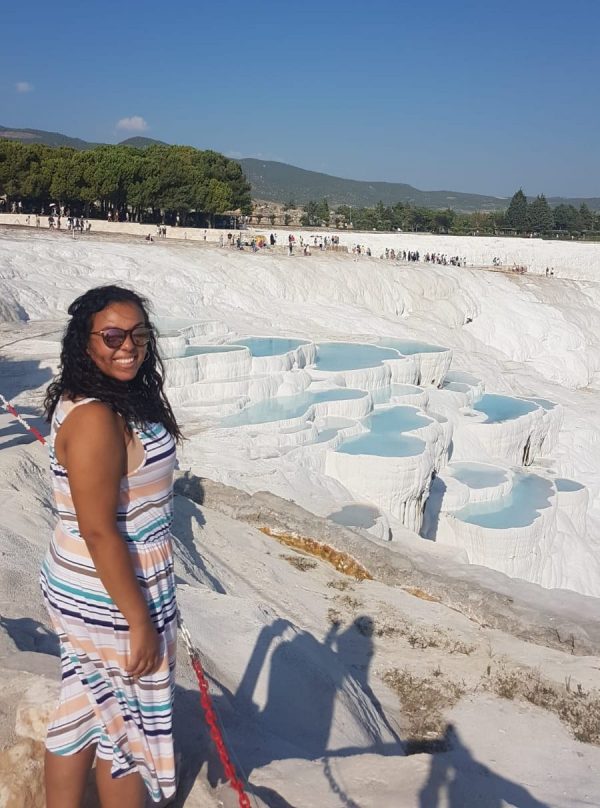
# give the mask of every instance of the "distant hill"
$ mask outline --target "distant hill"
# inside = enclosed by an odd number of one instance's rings
[[[452,208],[459,211],[496,210],[507,207],[509,200],[496,197],[448,191],[422,191],[408,184],[398,183],[360,181],[342,178],[303,169],[279,162],[263,161],[252,158],[244,158],[239,161],[252,187],[253,197],[271,201],[293,201],[297,204],[303,204],[311,200],[327,199],[330,205],[344,204],[359,207],[371,207],[382,201],[386,206],[401,202],[434,209]]]
[[[422,191],[410,185],[401,183],[373,182],[345,179],[303,169],[279,162],[258,160],[253,158],[244,158],[239,161],[252,188],[253,198],[280,202],[293,201],[301,205],[311,200],[317,201],[326,198],[330,205],[344,204],[359,207],[372,207],[381,201],[385,206],[401,202],[432,209],[443,209],[450,208],[462,212],[501,210],[507,207],[510,200],[506,198],[450,191]],[[600,198],[571,198],[553,197],[548,200],[550,205],[571,204],[578,207],[584,202],[593,210],[600,210]]]
[[[408,202],[412,205],[435,209],[452,208],[463,211],[484,210],[497,210],[507,207],[509,200],[493,196],[484,196],[480,194],[466,194],[455,191],[423,191],[401,182],[366,182],[359,180],[348,180],[280,163],[245,158],[239,161],[252,187],[252,196],[274,202],[292,201],[301,205],[312,199],[327,199],[330,205],[351,205],[355,207],[372,207],[381,201],[385,205],[392,205],[398,202]]]
[[[408,184],[400,183],[358,181],[307,170],[283,163],[252,158],[245,158],[238,161],[251,185],[253,198],[267,201],[283,203],[289,201],[302,205],[311,200],[327,199],[331,206],[343,204],[359,207],[371,207],[382,201],[386,206],[401,202],[433,209],[451,208],[457,211],[464,212],[502,210],[508,206],[509,199],[499,197],[448,191],[422,191]],[[42,130],[12,128],[0,126],[0,138],[7,138],[27,143],[40,143],[52,146],[66,146],[80,150],[93,148],[101,144]],[[600,198],[575,198],[549,197],[549,205],[570,204],[578,207],[585,202],[591,210],[600,211]],[[143,148],[153,145],[169,145],[162,141],[144,137],[131,137],[118,144]]]
[[[165,146],[170,145],[162,141],[150,138],[137,136],[135,137],[131,137],[122,141],[118,145],[122,145],[129,146],[137,148],[145,148],[149,147],[153,145],[161,145]]]
[[[79,150],[86,150],[105,144],[90,142],[77,138],[73,138],[60,133],[48,132],[43,130],[11,128],[0,126],[0,137],[19,141],[25,143],[38,143],[51,146],[61,146],[73,148]],[[162,141],[144,137],[131,137],[116,145],[126,145],[141,148],[145,148],[152,145],[169,145]]]
[[[31,144],[38,143],[53,146],[63,146],[73,148],[79,150],[85,150],[102,144],[88,142],[78,138],[73,138],[59,133],[49,132],[43,130],[10,128],[8,127],[0,126],[0,137]]]

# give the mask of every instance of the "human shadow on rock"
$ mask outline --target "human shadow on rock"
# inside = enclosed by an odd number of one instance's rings
[[[41,653],[59,657],[60,655],[58,639],[54,632],[47,629],[42,623],[30,618],[10,618],[0,616],[0,627],[7,632],[19,651]]]
[[[222,693],[214,699],[228,737],[235,738],[235,762],[246,780],[251,781],[252,772],[275,761],[291,759],[326,760],[363,754],[405,755],[404,747],[368,684],[368,673],[373,653],[372,634],[363,628],[372,618],[362,617],[363,630],[358,629],[356,622],[341,632],[339,624],[332,624],[322,643],[308,632],[299,630],[286,620],[277,619],[261,631],[235,694],[220,686]],[[345,704],[349,703],[362,737],[358,744],[331,748],[330,739],[336,698],[342,690]],[[250,783],[249,790],[263,799],[270,808],[284,808],[288,805],[278,793]],[[270,660],[264,705],[260,707],[254,700],[257,683],[270,654]],[[208,760],[208,779],[213,787],[221,777],[221,768],[214,759]],[[349,796],[347,805],[353,804]]]
[[[201,479],[190,475],[186,475],[186,486],[184,494],[176,481],[175,488],[176,502],[173,532],[177,540],[175,548],[176,556],[188,575],[198,582],[204,584],[220,594],[225,594],[226,590],[216,576],[209,570],[205,561],[196,548],[196,540],[194,534],[194,527],[204,528],[206,522],[199,505],[204,499],[204,492]]]
[[[36,391],[36,401],[39,396],[37,389],[51,381],[53,375],[50,368],[40,367],[39,360],[27,359],[23,360],[11,359],[0,356],[0,392],[6,399],[10,400],[20,395],[27,390]],[[26,408],[19,408],[22,412]],[[35,411],[38,416],[39,411]]]
[[[507,804],[517,808],[550,808],[547,804],[539,801],[524,787],[495,773],[488,767],[475,759],[468,748],[463,743],[454,725],[448,724],[442,740],[442,752],[431,756],[431,765],[428,779],[419,794],[419,808],[440,808],[445,805],[449,808],[501,808]]]

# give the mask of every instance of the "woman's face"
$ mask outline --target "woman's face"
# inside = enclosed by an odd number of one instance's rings
[[[146,356],[147,346],[137,346],[132,342],[131,334],[127,335],[125,340],[119,348],[111,348],[106,345],[101,334],[90,333],[88,341],[87,353],[96,365],[105,375],[120,381],[130,381],[135,378]],[[146,326],[146,321],[143,312],[137,304],[130,302],[115,302],[108,305],[93,316],[91,332],[97,332],[110,328],[120,328],[128,331],[138,326]]]

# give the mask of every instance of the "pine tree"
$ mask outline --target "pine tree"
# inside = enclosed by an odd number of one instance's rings
[[[506,213],[505,222],[505,226],[516,230],[520,233],[528,229],[528,211],[527,200],[521,188],[513,196]]]
[[[592,230],[594,223],[594,216],[592,212],[589,208],[586,203],[582,203],[579,209],[579,216],[581,224],[581,228],[585,231]]]
[[[546,233],[550,231],[554,228],[554,219],[552,211],[544,195],[542,194],[537,196],[535,200],[530,204],[528,209],[529,221],[529,225],[532,230],[536,232]]]

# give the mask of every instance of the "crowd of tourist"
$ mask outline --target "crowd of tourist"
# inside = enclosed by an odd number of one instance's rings
[[[466,257],[448,256],[444,253],[428,252],[424,254],[417,250],[403,250],[386,247],[380,258],[386,260],[467,267]],[[239,250],[249,247],[253,252],[276,247],[278,234],[271,232],[268,236],[262,235],[252,236],[242,231],[220,233],[218,242],[220,247],[227,247]],[[287,239],[287,254],[292,256],[297,247],[299,253],[305,256],[311,256],[311,247],[320,251],[340,248],[340,237],[334,234],[302,236],[289,233]],[[68,231],[83,233],[90,232],[92,225],[87,218],[72,216],[67,208],[52,204],[47,218],[48,228],[52,230],[61,230],[64,219]],[[505,267],[501,258],[495,256],[492,261],[493,267],[518,274],[525,274],[528,270],[527,266],[514,264]],[[348,248],[357,261],[360,256],[372,257],[371,247],[357,243]],[[26,225],[34,224],[39,228],[45,213],[43,207],[40,213],[26,215]],[[167,227],[162,224],[156,224],[156,236],[160,239],[167,239]],[[119,214],[115,211],[108,211],[108,221],[119,221]],[[12,203],[12,213],[22,212],[21,203]],[[545,277],[554,277],[554,268],[545,267]],[[145,241],[153,243],[154,237],[150,233],[145,236]],[[207,241],[207,231],[204,230],[203,240]]]
[[[462,267],[466,266],[466,258],[457,256],[449,256],[440,253],[428,252],[423,255],[418,251],[397,250],[386,248],[379,258],[384,259],[408,262],[421,262]]]

